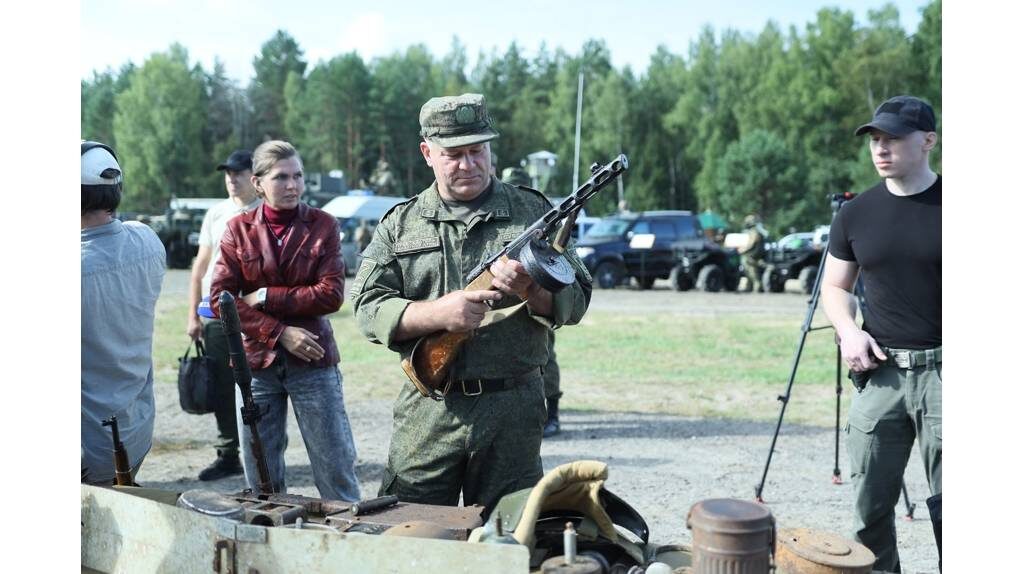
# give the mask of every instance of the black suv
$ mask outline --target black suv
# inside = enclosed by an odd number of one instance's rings
[[[688,244],[701,244],[705,241],[703,231],[697,217],[688,211],[648,211],[637,213],[624,213],[604,218],[593,225],[576,245],[577,253],[593,276],[596,285],[601,288],[613,288],[632,277],[636,279],[641,289],[649,289],[657,278],[667,279],[678,263],[678,253],[681,247]]]

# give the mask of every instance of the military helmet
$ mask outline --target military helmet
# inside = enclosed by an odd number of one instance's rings
[[[507,183],[514,185],[523,185],[527,186],[531,185],[531,179],[527,172],[523,168],[514,166],[502,169],[501,179]]]

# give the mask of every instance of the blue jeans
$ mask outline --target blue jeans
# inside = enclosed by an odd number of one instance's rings
[[[314,480],[321,497],[325,499],[356,501],[360,499],[359,483],[354,470],[356,451],[343,399],[341,375],[336,367],[310,368],[284,363],[276,363],[269,368],[253,371],[252,390],[254,400],[262,415],[258,427],[270,476],[275,492],[286,493],[284,453],[288,442],[286,430],[287,403],[290,398],[311,464]],[[255,490],[259,483],[258,469],[250,445],[251,433],[239,415],[238,422],[243,466],[248,486]],[[240,391],[236,387],[236,403],[241,407],[243,403]]]

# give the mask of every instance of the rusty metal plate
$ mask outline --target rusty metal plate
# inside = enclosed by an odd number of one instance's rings
[[[454,539],[466,541],[471,530],[483,525],[482,515],[485,508],[478,505],[467,507],[453,507],[401,502],[396,505],[371,513],[354,516],[350,509],[326,516],[324,522],[346,532],[360,532],[370,534],[381,534],[390,528],[404,523],[416,521],[428,521],[450,531]]]
[[[875,561],[875,555],[863,545],[832,533],[802,528],[781,529],[778,534],[775,557],[777,569],[788,574],[870,574],[871,568]]]

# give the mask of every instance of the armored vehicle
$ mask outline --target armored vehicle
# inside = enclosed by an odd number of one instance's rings
[[[823,250],[813,244],[814,233],[808,232],[801,232],[785,236],[767,249],[765,259],[766,267],[762,277],[762,282],[767,292],[778,293],[784,291],[786,281],[790,279],[798,280],[802,292],[809,295],[813,290]]]
[[[685,291],[694,287],[707,292],[736,291],[743,273],[739,254],[735,249],[725,248],[708,239],[683,241],[677,249],[677,263],[672,269],[668,278],[671,285],[676,291]]]
[[[151,226],[160,238],[165,248],[168,268],[188,269],[198,251],[199,234],[206,211],[224,198],[180,198],[172,197],[164,214],[151,217],[147,223]]]

